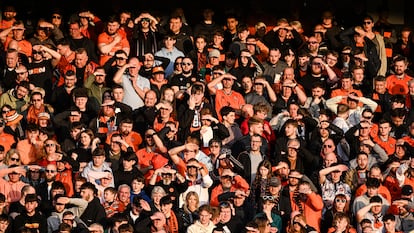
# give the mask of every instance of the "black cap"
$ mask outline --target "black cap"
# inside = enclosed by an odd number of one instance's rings
[[[412,194],[413,193],[413,189],[411,185],[404,185],[401,190],[401,195],[408,196]]]

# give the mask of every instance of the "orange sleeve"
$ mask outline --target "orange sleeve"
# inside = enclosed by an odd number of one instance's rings
[[[250,187],[249,185],[245,179],[238,175],[234,177],[235,184],[236,188],[244,190],[246,192],[248,191]]]
[[[213,190],[212,189],[210,201],[210,205],[214,207],[218,207],[219,206],[218,195],[220,195],[222,193],[222,189],[221,185],[216,186]]]

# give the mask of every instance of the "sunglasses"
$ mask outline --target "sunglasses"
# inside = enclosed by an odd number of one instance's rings
[[[363,24],[368,25],[372,23],[371,21],[364,21]]]
[[[161,176],[172,176],[172,173],[161,173]]]
[[[336,199],[335,202],[338,203],[346,203],[346,199]]]
[[[27,71],[23,72],[16,72],[17,75],[23,75],[27,73]]]
[[[225,179],[232,179],[233,177],[229,175],[223,175],[225,176],[221,176],[220,178]]]
[[[45,170],[46,173],[55,173],[57,171],[55,170]]]
[[[2,113],[5,114],[11,111],[9,110],[2,110]]]
[[[16,161],[17,162],[21,160],[18,158],[10,158],[11,161]]]
[[[116,60],[126,60],[126,58],[120,57],[116,57]]]
[[[262,199],[266,201],[266,200],[273,201],[274,201],[274,197],[272,196],[263,196]]]
[[[61,16],[55,15],[51,17],[54,19],[61,19]]]
[[[32,50],[32,54],[34,55],[37,54],[41,55],[43,52],[42,51]]]
[[[334,146],[332,145],[323,145],[323,148],[332,148]]]
[[[197,166],[189,165],[188,164],[187,169],[192,169],[190,168],[197,169],[199,168]]]

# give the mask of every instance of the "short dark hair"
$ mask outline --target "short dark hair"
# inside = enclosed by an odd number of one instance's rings
[[[160,199],[160,203],[161,207],[163,205],[172,204],[173,202],[172,197],[171,199],[171,195],[167,195],[165,196]]]
[[[221,108],[220,111],[220,115],[223,116],[227,116],[229,113],[234,112],[235,112],[235,109],[230,106],[225,106]]]
[[[93,184],[90,182],[85,182],[85,183],[81,185],[80,190],[88,189],[92,190],[95,195],[96,195],[98,190],[97,189],[94,184]]]
[[[368,177],[366,181],[366,187],[369,188],[378,188],[380,187],[380,183],[379,179],[375,178]]]

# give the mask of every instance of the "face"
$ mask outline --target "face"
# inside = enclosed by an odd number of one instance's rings
[[[368,19],[364,19],[363,23],[363,27],[365,31],[372,31],[372,29],[374,25],[372,20]]]
[[[57,171],[57,169],[56,165],[51,164],[47,165],[47,166],[45,170],[46,179],[47,181],[51,181],[55,179]]]
[[[105,160],[105,156],[104,155],[100,155],[98,156],[93,156],[92,159],[94,166],[98,167],[102,166]]]
[[[223,223],[228,223],[226,222],[230,221],[232,215],[231,213],[231,209],[229,208],[224,208],[222,207],[220,211],[220,221]]]
[[[388,123],[382,123],[384,124],[380,124],[379,127],[379,132],[380,136],[388,136],[391,130],[390,124]]]
[[[92,190],[88,189],[82,189],[80,193],[81,198],[88,201],[91,200],[94,195]]]
[[[122,187],[118,192],[119,199],[120,201],[125,203],[129,202],[130,196],[130,192],[129,188],[125,187]]]
[[[120,126],[120,132],[124,135],[128,135],[132,132],[133,124],[131,123],[122,123]]]
[[[31,101],[35,109],[40,109],[43,105],[44,104],[42,95],[36,94],[31,96]]]
[[[238,21],[234,18],[227,18],[226,22],[227,28],[231,31],[233,31],[237,29]]]
[[[249,131],[253,133],[254,134],[262,135],[263,133],[263,124],[261,123],[256,123],[258,124],[254,124],[250,126]]]
[[[95,77],[95,83],[99,85],[100,84],[104,84],[105,82],[105,76],[106,78],[105,70],[103,69],[97,69],[96,71],[100,73],[98,74],[96,74]]]
[[[152,199],[155,204],[159,205],[160,200],[164,195],[161,193],[155,193],[152,195]]]
[[[242,84],[241,82],[243,89],[243,90],[248,91],[250,91],[251,90],[253,86],[252,79],[250,77],[246,77],[242,79]]]
[[[143,190],[141,189],[144,188],[144,183],[142,182],[136,181],[138,180],[133,180],[131,184],[132,190],[135,192]]]
[[[403,75],[405,71],[407,68],[407,64],[403,61],[399,61],[395,62],[394,66],[394,70],[396,75]]]
[[[184,58],[182,62],[182,69],[184,74],[190,74],[193,68],[193,64],[191,60],[192,59],[186,58]]]
[[[174,100],[175,99],[174,92],[172,89],[166,89],[163,93],[163,98],[161,99],[166,100],[172,103]]]
[[[25,208],[28,213],[32,213],[35,212],[36,209],[38,205],[39,204],[35,201],[31,202],[26,202],[25,204]]]
[[[296,127],[290,124],[288,125],[286,125],[285,130],[285,134],[287,137],[294,136],[296,133]]]
[[[262,165],[259,169],[260,175],[263,177],[267,177],[269,173],[269,169],[263,166]]]
[[[261,137],[259,137],[253,136],[251,139],[251,150],[256,152],[259,151],[260,151],[260,147],[262,146],[262,142]]]
[[[45,150],[47,154],[50,154],[56,152],[56,142],[52,140],[46,140],[45,145]]]
[[[111,22],[107,24],[107,33],[110,35],[114,35],[118,30],[120,26],[121,25],[117,22]]]
[[[19,155],[15,153],[16,154],[12,154],[9,158],[9,162],[8,160],[9,167],[11,165],[19,165],[20,163],[20,157]]]
[[[84,132],[80,134],[80,140],[81,144],[85,146],[89,146],[91,142],[91,138],[90,135],[89,135],[85,132]]]
[[[368,162],[368,157],[364,155],[360,155],[359,157],[358,155],[357,162],[357,163],[359,167],[360,168],[364,169],[367,168]]]
[[[180,18],[171,18],[169,23],[169,27],[172,32],[174,33],[178,33],[180,30],[182,26],[182,22]]]
[[[149,91],[151,92],[147,92],[144,98],[144,102],[145,106],[150,107],[155,106],[156,102],[157,102],[157,98],[155,92]]]
[[[269,56],[268,58],[270,63],[272,64],[276,64],[279,60],[281,56],[281,55],[280,51],[276,50],[272,50],[269,52]]]
[[[71,76],[66,76],[64,80],[64,84],[67,88],[71,88],[75,86],[77,79],[75,75]]]
[[[308,40],[308,49],[313,52],[314,52],[318,51],[319,45],[319,44],[316,38],[314,37],[310,37]]]
[[[164,215],[169,216],[172,208],[172,203],[168,204],[165,204],[161,206],[161,210]]]
[[[341,211],[345,208],[346,204],[346,202],[347,202],[345,198],[340,197],[336,197],[338,198],[335,198],[335,205],[334,203],[336,210]]]
[[[322,72],[322,59],[320,58],[314,58],[311,64],[311,68],[312,74],[317,75],[321,74]]]
[[[29,92],[27,88],[26,90],[26,88],[22,86],[18,86],[16,91],[16,95],[18,99],[24,99],[28,93]]]
[[[250,53],[246,51],[242,51],[240,55],[240,59],[242,67],[243,66],[247,66],[250,60],[251,60],[250,55]]]
[[[115,101],[120,102],[122,102],[124,95],[124,90],[121,88],[114,88],[113,90],[113,94]]]
[[[209,223],[212,217],[212,216],[213,215],[208,212],[204,210],[200,212],[199,215],[201,224],[205,225]]]
[[[86,52],[82,52],[80,53],[76,53],[75,58],[75,63],[74,63],[77,68],[81,68],[85,67],[88,61],[88,56]]]

